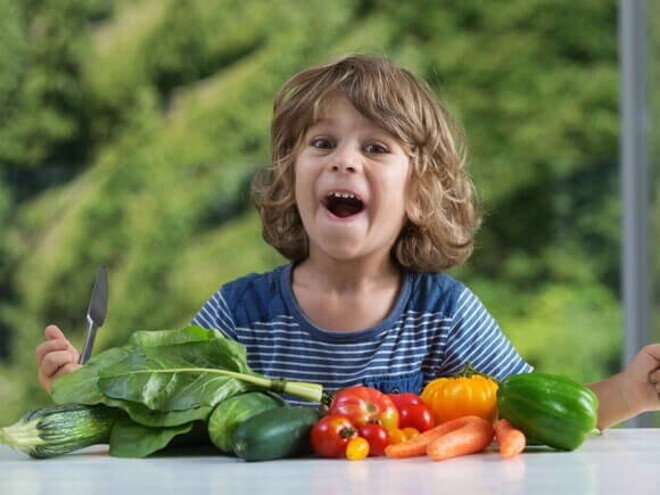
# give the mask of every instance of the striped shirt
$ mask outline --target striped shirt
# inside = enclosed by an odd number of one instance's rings
[[[292,264],[287,264],[263,274],[251,274],[225,284],[205,303],[193,320],[193,324],[218,331],[246,346],[249,366],[254,370],[267,376],[320,383],[330,392],[352,385],[363,384],[386,392],[420,392],[425,383],[436,377],[456,375],[469,362],[474,369],[500,380],[511,374],[527,372],[533,369],[519,355],[475,294],[462,284],[448,275],[407,271],[395,305],[387,318],[375,326],[360,331],[342,332],[328,331],[318,327],[306,317],[297,303],[292,288]]]

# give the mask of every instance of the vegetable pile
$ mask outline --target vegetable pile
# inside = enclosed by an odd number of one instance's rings
[[[133,334],[126,345],[99,353],[80,369],[53,382],[54,405],[29,412],[15,424],[0,429],[0,442],[38,458],[53,457],[97,444],[109,444],[110,455],[120,457],[144,457],[170,446],[215,446],[220,454],[233,455],[250,462],[314,454],[324,457],[358,460],[371,456],[402,458],[425,455],[436,461],[485,450],[495,440],[504,459],[521,453],[528,444],[544,445],[559,450],[574,450],[595,430],[598,402],[592,390],[565,377],[538,373],[510,376],[500,383],[469,370],[458,376],[433,380],[417,395],[412,393],[386,394],[365,386],[347,387],[331,397],[317,384],[267,378],[248,368],[245,348],[215,331],[192,326],[179,330],[140,331]],[[315,407],[287,406],[281,393],[328,406],[324,412]]]
[[[337,393],[329,407],[329,413],[313,426],[311,433],[312,446],[317,454],[324,457],[344,457],[350,460],[358,460],[370,456],[384,455],[390,458],[405,458],[426,455],[436,461],[485,450],[495,438],[499,444],[502,457],[508,458],[521,453],[525,446],[525,435],[505,419],[495,421],[497,383],[491,378],[478,374],[466,366],[466,371],[455,377],[436,379],[427,384],[420,396],[412,393],[392,394],[386,395],[376,390],[361,386],[349,387]]]
[[[387,395],[377,390],[364,386],[354,386],[340,390],[334,397],[329,407],[328,414],[316,423],[311,430],[311,444],[316,454],[323,457],[345,457],[351,460],[358,460],[366,457],[383,455],[391,445],[403,443],[434,427],[435,423],[431,409],[416,394],[408,393]]]
[[[177,437],[186,437],[182,443],[208,443],[205,426],[214,408],[232,397],[251,391],[271,390],[292,395],[313,402],[323,401],[323,390],[320,385],[265,378],[248,368],[245,348],[215,331],[191,325],[180,330],[138,331],[132,335],[126,345],[109,349],[96,355],[78,370],[55,381],[53,385],[53,400],[59,404],[75,404],[78,409],[109,410],[113,419],[111,428],[104,422],[102,431],[108,433],[102,440],[92,434],[100,430],[101,424],[80,419],[78,430],[72,430],[67,442],[53,441],[53,426],[44,427],[42,422],[34,422],[37,417],[49,417],[55,412],[48,408],[29,413],[15,425],[0,430],[0,441],[36,457],[43,457],[44,445],[50,444],[49,455],[57,455],[88,446],[93,438],[93,443],[108,443],[111,455],[119,457],[144,457],[167,446]],[[78,419],[71,413],[62,423],[74,422]]]

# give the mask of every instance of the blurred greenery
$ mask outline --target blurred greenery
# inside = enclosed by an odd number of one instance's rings
[[[660,2],[650,2],[648,6],[648,17],[649,23],[648,36],[649,40],[647,58],[648,63],[650,112],[649,125],[649,162],[652,186],[651,193],[652,207],[650,212],[651,222],[651,264],[653,269],[652,282],[652,294],[660,294],[660,253],[652,248],[660,244],[660,93]],[[651,339],[656,342],[660,340],[660,298],[655,297],[652,302],[653,309],[652,322],[652,332]]]
[[[78,346],[82,340],[86,304],[99,264],[107,263],[110,273],[109,315],[95,350],[119,344],[134,330],[181,327],[222,283],[249,272],[266,270],[283,261],[260,237],[260,222],[248,203],[249,176],[269,160],[268,137],[272,100],[281,83],[300,69],[350,53],[365,52],[386,55],[426,79],[465,127],[471,152],[471,168],[486,214],[475,254],[466,265],[453,271],[479,294],[524,356],[540,370],[565,373],[579,380],[592,380],[618,371],[622,322],[619,297],[618,98],[615,0],[570,2],[515,0],[505,2],[426,0],[307,0],[24,0],[0,0],[0,346],[6,349],[0,365],[1,424],[49,400],[37,383],[34,350],[47,323],[57,322]]]
[[[658,250],[652,247],[660,245],[660,105],[660,2],[649,2],[647,6],[648,32],[647,62],[648,66],[648,92],[650,108],[648,123],[649,127],[649,164],[651,180],[651,200],[652,204],[650,209],[651,235],[650,239],[651,285],[652,300],[651,331],[651,341],[660,343],[660,298],[654,295],[660,294],[660,256]],[[653,413],[654,426],[660,426],[660,414]]]

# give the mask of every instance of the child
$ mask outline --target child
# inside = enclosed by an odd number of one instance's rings
[[[254,370],[272,376],[321,383],[331,391],[359,383],[389,392],[420,392],[424,384],[435,377],[457,374],[468,361],[474,369],[498,378],[531,371],[473,292],[441,271],[464,261],[470,255],[478,219],[475,211],[472,184],[465,171],[463,149],[446,111],[438,104],[430,89],[406,70],[400,69],[385,59],[359,56],[303,71],[287,82],[276,97],[272,127],[272,164],[265,173],[256,177],[253,190],[263,223],[263,237],[291,262],[265,274],[252,274],[226,284],[207,301],[193,319],[194,324],[215,329],[247,346],[249,364]],[[601,399],[599,427],[605,428],[641,412],[660,408],[660,343],[643,348],[626,371],[592,386]],[[77,368],[77,352],[56,326],[45,329],[46,341],[37,348],[40,381],[48,391],[53,380]]]

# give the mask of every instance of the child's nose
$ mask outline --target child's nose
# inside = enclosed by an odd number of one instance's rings
[[[349,173],[356,173],[360,167],[360,154],[354,150],[348,149],[339,149],[334,158],[331,164],[331,171]]]
[[[332,170],[338,172],[355,173],[357,170],[356,166],[353,165],[349,163],[343,163],[339,164],[335,164],[332,166]]]

